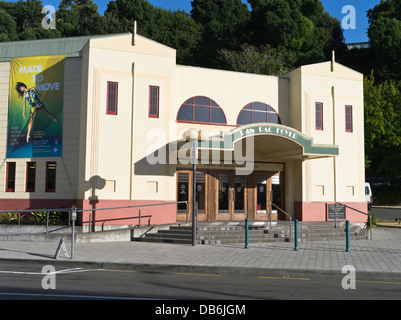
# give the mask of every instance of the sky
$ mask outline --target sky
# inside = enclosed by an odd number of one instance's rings
[[[368,40],[367,34],[368,22],[366,14],[367,10],[371,9],[376,5],[380,3],[380,0],[321,0],[325,10],[329,12],[331,16],[337,17],[341,22],[344,20],[346,24],[344,31],[344,35],[346,43],[361,42],[367,42]],[[189,13],[192,9],[191,4],[192,0],[148,0],[153,6],[174,10],[181,9]],[[107,5],[110,0],[94,0],[92,1],[98,5],[101,16],[107,8]],[[57,9],[61,0],[42,0],[43,5],[52,5]],[[346,10],[350,5],[353,11]],[[247,0],[241,0],[246,4]],[[356,18],[350,20],[347,18]],[[344,13],[342,13],[344,7]]]

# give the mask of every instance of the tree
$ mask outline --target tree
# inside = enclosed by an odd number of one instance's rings
[[[365,100],[364,104],[365,120],[365,161],[368,172],[375,174],[398,176],[400,175],[401,150],[401,92],[397,87],[393,81],[386,81],[382,83],[376,84],[373,73],[368,77],[364,77],[364,96]]]
[[[11,15],[6,12],[5,10],[1,9],[0,10],[0,42],[6,41],[10,41],[15,40],[15,39],[17,35],[16,28],[16,24],[14,20]]]
[[[303,64],[320,62],[325,59],[324,47],[330,38],[325,28],[317,23],[322,16],[324,11],[321,1],[317,0],[248,0],[252,8],[252,14],[253,44],[258,46],[264,44],[268,44],[286,53],[289,66],[296,67]]]
[[[98,12],[98,6],[94,4],[92,0],[61,0],[59,8],[56,14],[56,24],[63,36],[80,36],[84,35],[97,34],[92,30],[96,24],[97,20],[100,19],[100,15]]]
[[[105,15],[110,21],[119,21],[120,30],[123,28],[128,31],[133,31],[133,25],[135,20],[137,23],[138,33],[146,37],[171,47],[177,49],[177,63],[186,64],[195,64],[194,55],[197,49],[201,34],[201,29],[188,14],[183,11],[174,11],[158,8],[151,5],[148,1],[142,0],[117,0],[109,2]]]
[[[377,80],[381,82],[390,79],[395,80],[401,89],[401,5],[400,1],[391,0],[383,1],[368,11],[369,25],[368,34],[373,53],[375,57],[373,66],[377,77]]]
[[[240,51],[232,51],[225,49],[220,50],[220,53],[223,59],[226,63],[228,69],[235,71],[268,75],[280,76],[287,70],[285,64],[286,59],[285,54],[269,46],[260,46],[259,48],[249,45],[243,45]]]
[[[150,34],[150,28],[151,24],[155,21],[155,8],[148,1],[144,0],[116,0],[109,2],[105,14],[109,14],[115,17],[126,23],[129,22],[137,21],[138,27],[138,33],[149,38]]]
[[[150,25],[149,30],[151,38],[159,42],[177,49],[177,63],[182,64],[196,64],[194,56],[197,51],[199,42],[201,38],[201,28],[188,14],[181,10],[175,11],[166,10],[159,8],[155,8],[154,22]]]
[[[194,0],[190,3],[192,4],[191,17],[202,27],[202,38],[199,44],[198,53],[198,64],[207,67],[219,67],[219,63],[218,58],[220,49],[238,50],[243,43],[248,42],[249,33],[250,13],[246,5],[240,0]]]

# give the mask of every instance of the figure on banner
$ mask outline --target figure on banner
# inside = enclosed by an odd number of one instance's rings
[[[43,102],[47,102],[45,98],[38,93],[35,88],[28,89],[26,85],[21,82],[17,82],[16,86],[15,88],[19,95],[23,100],[23,112],[22,117],[25,121],[26,115],[25,116],[26,108],[26,104],[27,100],[30,106],[29,121],[27,132],[26,142],[29,143],[30,138],[34,120],[36,112],[41,110],[51,119],[55,122],[60,123],[46,108]]]

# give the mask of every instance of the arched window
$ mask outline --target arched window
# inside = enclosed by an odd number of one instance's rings
[[[213,100],[207,97],[201,96],[195,96],[185,101],[180,108],[177,115],[177,121],[194,122],[200,123],[221,124],[226,124],[226,118],[224,113],[220,106]]]
[[[240,112],[237,119],[237,125],[243,125],[253,123],[269,123],[282,124],[279,116],[275,110],[267,104],[259,102],[253,102],[246,105]]]

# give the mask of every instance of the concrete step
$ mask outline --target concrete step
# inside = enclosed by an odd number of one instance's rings
[[[197,243],[203,244],[245,243],[245,226],[243,222],[199,222],[197,230]],[[345,222],[302,222],[298,224],[298,233],[299,241],[328,241],[345,240]],[[265,221],[263,222],[251,222],[249,225],[249,242],[268,242],[289,241],[290,235],[288,221],[278,221],[270,223]],[[192,225],[176,225],[164,230],[160,230],[156,233],[149,233],[144,236],[134,241],[145,241],[175,243],[192,243]],[[350,232],[350,240],[366,239],[366,230],[356,225],[351,225]],[[294,237],[294,227],[292,224],[292,234]]]

